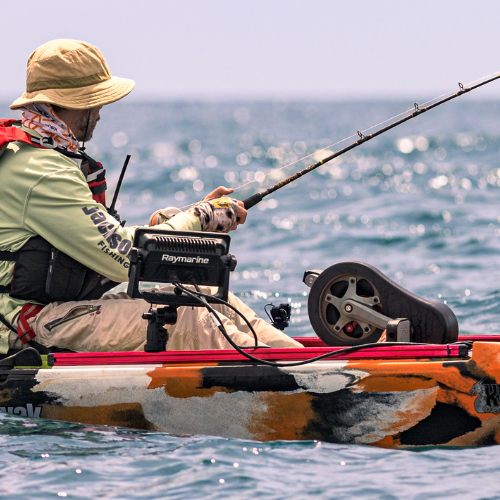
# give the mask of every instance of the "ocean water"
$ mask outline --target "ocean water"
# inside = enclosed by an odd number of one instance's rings
[[[263,316],[265,303],[292,303],[292,323],[287,332],[294,336],[313,335],[307,316],[307,287],[301,282],[305,269],[324,269],[336,263],[351,260],[369,262],[404,287],[424,297],[446,301],[458,317],[462,334],[500,334],[500,101],[483,102],[465,96],[429,112],[369,142],[274,193],[249,211],[247,222],[232,234],[232,251],[239,261],[230,288]],[[396,451],[313,442],[252,442],[208,436],[182,436],[50,422],[0,415],[0,498],[9,498],[225,498],[500,498],[495,486],[500,462],[500,447],[453,450]],[[357,133],[413,107],[413,101],[293,102],[193,102],[137,103],[124,101],[103,109],[94,139],[88,144],[88,152],[106,165],[111,195],[126,154],[133,155],[121,193],[119,211],[128,224],[144,224],[155,209],[168,206],[186,207],[219,185],[235,188],[234,196],[241,200],[316,161],[324,147],[332,152],[357,140]],[[17,117],[4,103],[0,108],[3,117]]]

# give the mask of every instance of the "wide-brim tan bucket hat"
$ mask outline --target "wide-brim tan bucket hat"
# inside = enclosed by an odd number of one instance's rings
[[[111,76],[109,68],[102,54],[95,46],[81,41],[66,39],[58,39],[46,43],[35,50],[28,59],[26,85],[26,92],[11,104],[10,109],[18,109],[30,103],[40,102],[54,104],[61,107],[71,109],[89,109],[112,103],[124,97],[131,92],[135,85],[133,80]]]

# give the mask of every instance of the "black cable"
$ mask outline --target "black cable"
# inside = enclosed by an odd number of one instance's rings
[[[336,351],[330,352],[310,359],[297,362],[287,363],[281,363],[264,360],[256,357],[244,351],[234,343],[227,333],[221,321],[216,312],[212,307],[197,296],[197,294],[185,288],[180,285],[176,285],[186,293],[202,303],[208,310],[214,314],[220,323],[219,329],[226,339],[240,354],[253,361],[270,366],[284,368],[309,364],[329,357],[333,357],[354,352],[365,349],[369,349],[385,347],[397,347],[405,345],[417,346],[418,345],[433,345],[431,344],[406,342],[380,343],[366,344],[358,346],[353,346]]]
[[[198,297],[198,295],[203,295],[201,292],[197,293],[185,288],[182,285],[178,284],[176,286],[184,292],[200,302],[208,311],[214,315],[217,320],[219,324],[218,328],[224,336],[230,343],[235,349],[239,351],[246,347],[239,346],[232,341],[226,331],[222,321],[219,316],[217,312],[209,305],[207,301],[202,298]],[[255,350],[261,346],[258,346],[258,340],[255,336],[256,343],[253,348]]]
[[[198,286],[196,282],[192,282],[198,292],[191,292],[206,298],[210,298],[216,302],[224,305],[231,309],[243,319],[249,328],[253,336],[255,341],[254,348],[257,349],[258,347],[258,337],[254,329],[250,323],[244,315],[228,302],[224,300],[214,296],[202,293]],[[178,284],[179,288],[183,290],[186,290],[182,285]]]

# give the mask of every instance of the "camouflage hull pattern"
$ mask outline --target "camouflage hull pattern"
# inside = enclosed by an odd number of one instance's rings
[[[281,368],[247,363],[161,364],[126,365],[56,366],[44,369],[18,368],[0,371],[0,412],[29,417],[162,431],[177,435],[200,434],[258,440],[319,440],[337,443],[363,444],[391,448],[438,446],[456,447],[489,445],[500,443],[500,342],[475,342],[468,356],[456,359],[359,359],[321,361],[307,366]]]

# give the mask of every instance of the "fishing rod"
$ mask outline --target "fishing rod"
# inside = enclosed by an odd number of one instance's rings
[[[399,125],[416,117],[423,113],[453,99],[478,88],[500,78],[499,74],[474,85],[465,88],[462,83],[458,84],[460,90],[454,94],[425,107],[420,108],[418,103],[413,104],[415,108],[414,112],[369,135],[365,135],[360,131],[357,132],[359,140],[298,172],[265,190],[255,194],[247,198],[243,201],[245,209],[249,209],[259,203],[264,198],[308,173],[351,150]]]
[[[115,208],[116,202],[117,204],[118,196],[120,191],[124,176],[130,160],[132,155],[127,155],[124,164],[122,168],[112,202],[107,212],[118,220],[118,222],[122,222]],[[121,224],[124,225],[125,221]]]

